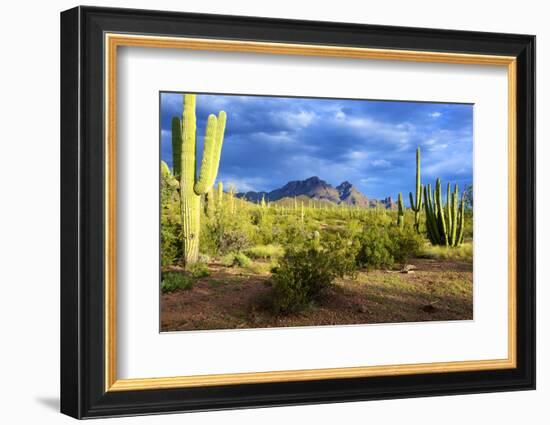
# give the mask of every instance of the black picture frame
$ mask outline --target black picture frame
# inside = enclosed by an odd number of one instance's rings
[[[77,7],[61,13],[61,412],[76,418],[81,418],[321,403],[535,389],[535,37],[531,35],[489,33],[277,19],[90,7]],[[131,33],[287,43],[299,43],[339,46],[516,56],[517,62],[517,367],[512,369],[288,382],[132,391],[105,392],[104,295],[104,178],[105,172],[104,155],[104,32]]]

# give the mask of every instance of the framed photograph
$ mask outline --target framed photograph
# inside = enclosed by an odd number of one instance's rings
[[[80,418],[535,389],[535,36],[121,9],[78,7],[61,13],[61,248],[61,412]]]

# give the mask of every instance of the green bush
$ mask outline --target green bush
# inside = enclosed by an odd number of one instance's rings
[[[165,267],[176,264],[178,259],[181,258],[182,253],[181,234],[181,219],[179,213],[179,194],[177,190],[178,183],[171,175],[167,165],[162,162],[161,187],[161,244],[160,248],[161,254],[161,266]]]
[[[163,268],[177,263],[178,258],[180,258],[182,253],[181,244],[179,241],[180,226],[172,223],[163,217],[161,217],[161,226],[160,230],[161,238],[161,244],[160,248],[161,254],[161,264]]]
[[[236,266],[241,267],[249,267],[252,261],[245,254],[241,252],[236,253],[230,253],[222,258],[222,264],[228,267],[232,267]]]
[[[301,310],[314,301],[323,290],[331,285],[337,277],[355,276],[355,254],[350,241],[341,239],[326,242],[323,247],[312,241],[301,246],[290,246],[285,249],[285,254],[281,259],[278,266],[272,270],[272,282],[274,290],[273,307],[275,312],[284,314]]]
[[[192,288],[194,283],[194,278],[187,274],[179,272],[167,272],[162,274],[161,289],[163,293],[167,293],[172,292],[179,289],[187,290]]]
[[[284,250],[282,246],[269,244],[270,245],[257,245],[246,249],[245,252],[250,258],[259,259],[278,259],[284,254]]]
[[[210,271],[207,265],[204,263],[199,262],[191,265],[187,268],[187,270],[191,275],[193,278],[197,279],[210,276]]]
[[[385,268],[390,268],[394,263],[394,258],[392,254],[392,248],[393,244],[387,228],[375,226],[366,226],[361,234],[356,237],[359,244],[359,249],[356,258],[357,265],[368,269]]]
[[[425,240],[422,236],[418,234],[412,226],[406,226],[402,229],[395,227],[391,227],[389,230],[389,236],[391,243],[389,249],[392,256],[395,262],[403,264],[411,258],[413,258],[419,255],[424,245]]]
[[[214,255],[225,254],[231,252],[238,252],[252,245],[251,239],[255,231],[254,226],[250,223],[246,214],[237,213],[233,215],[224,210],[216,210],[216,213],[211,217],[204,216],[202,219],[204,224],[201,227],[201,244],[200,248],[203,253]]]

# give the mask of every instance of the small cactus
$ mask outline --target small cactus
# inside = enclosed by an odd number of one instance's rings
[[[398,195],[398,204],[397,221],[397,225],[400,229],[404,227],[404,216],[403,203],[401,191]]]

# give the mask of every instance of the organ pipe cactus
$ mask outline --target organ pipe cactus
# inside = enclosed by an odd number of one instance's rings
[[[398,206],[397,221],[397,225],[400,229],[404,227],[404,216],[403,203],[401,191],[398,195]]]
[[[428,238],[433,245],[442,245],[452,247],[459,246],[463,241],[464,236],[465,218],[464,212],[465,208],[465,201],[464,192],[459,202],[459,188],[456,184],[452,193],[450,184],[447,185],[447,194],[446,205],[443,204],[442,199],[441,181],[437,178],[434,192],[429,184],[424,189],[424,203],[426,215],[426,225]]]
[[[173,120],[173,137],[180,137],[181,154],[180,169],[180,208],[182,219],[183,251],[183,259],[186,266],[197,262],[199,251],[200,217],[200,198],[211,189],[217,176],[226,123],[226,113],[222,110],[217,117],[212,114],[208,117],[204,141],[204,146],[199,175],[197,179],[196,158],[196,95],[187,93],[184,97],[183,119],[180,131],[178,127]]]
[[[414,213],[414,227],[418,234],[420,231],[420,213],[422,209],[423,203],[423,187],[421,183],[420,168],[421,155],[419,146],[416,151],[416,191],[414,200],[412,192],[409,192],[410,205],[411,209]]]

